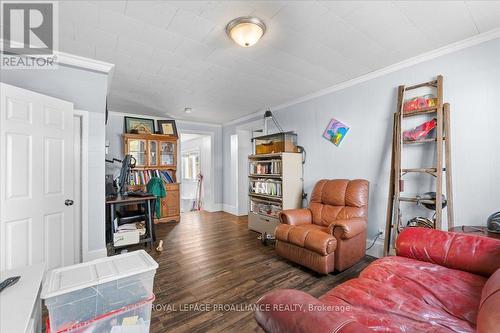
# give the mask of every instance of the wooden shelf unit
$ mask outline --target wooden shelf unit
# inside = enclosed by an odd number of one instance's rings
[[[161,199],[161,219],[155,219],[155,223],[160,223],[172,221],[180,222],[180,199],[179,184],[176,177],[177,165],[177,144],[178,138],[170,135],[152,134],[123,134],[124,146],[125,154],[131,154],[136,160],[136,166],[131,172],[137,172],[153,170],[168,171],[172,178],[173,183],[164,182],[167,196]],[[130,190],[135,190],[139,189],[146,190],[146,184],[140,184],[138,185],[128,185]]]
[[[296,153],[283,152],[270,154],[252,155],[249,156],[249,202],[248,229],[261,233],[264,239],[274,235],[275,228],[280,223],[277,215],[281,210],[288,209],[300,208],[302,201],[303,181],[302,166],[302,154]],[[281,190],[273,196],[268,193],[254,193],[255,181],[261,184],[266,182],[280,185]],[[256,164],[266,165],[277,161],[280,165],[279,170],[273,170],[268,173],[257,173]],[[255,208],[259,205],[272,205],[276,207],[274,216],[263,213]]]
[[[398,89],[397,109],[393,117],[393,133],[390,180],[385,231],[384,248],[384,256],[394,253],[394,249],[399,233],[406,225],[402,220],[402,202],[431,204],[435,206],[435,213],[433,219],[435,229],[442,229],[442,219],[444,207],[446,210],[448,229],[454,226],[452,182],[450,116],[450,103],[443,103],[443,77],[439,74],[435,80],[410,86],[401,85]],[[434,167],[420,168],[402,168],[402,156],[405,145],[411,145],[419,143],[434,143],[436,147],[436,163]],[[435,178],[435,193],[436,198],[432,200],[422,200],[416,197],[403,197],[404,190],[403,177],[410,173],[419,173],[431,175]],[[409,117],[417,117],[423,115],[436,117],[435,137],[416,141],[404,140],[403,119]],[[436,90],[436,106],[422,108],[409,112],[404,112],[405,94],[408,90],[418,89],[424,87],[430,87]],[[446,193],[446,204],[443,208],[443,193]]]

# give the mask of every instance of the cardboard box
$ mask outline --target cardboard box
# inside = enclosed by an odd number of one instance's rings
[[[113,242],[115,247],[125,246],[128,245],[140,243],[139,242],[140,237],[139,230],[128,230],[126,231],[122,231],[114,233],[113,238]]]

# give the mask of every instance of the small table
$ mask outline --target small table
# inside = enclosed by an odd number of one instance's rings
[[[39,333],[42,331],[41,311],[42,311],[40,295],[42,279],[44,275],[45,268],[45,264],[41,263],[7,271],[0,272],[0,280],[2,281],[6,278],[14,276],[21,276],[20,280],[15,284],[3,290],[0,294],[0,332]]]
[[[458,227],[453,227],[449,229],[450,232],[463,233],[493,238],[500,239],[500,234],[496,233],[488,232],[487,227],[481,226],[456,226]]]
[[[144,205],[145,209],[146,231],[147,237],[140,239],[138,245],[143,243],[147,244],[152,248],[155,240],[155,236],[153,219],[154,209],[154,204],[156,200],[156,196],[152,195],[148,195],[146,196],[130,196],[122,197],[120,196],[108,198],[106,200],[106,205],[109,210],[109,221],[112,235],[116,232],[115,227],[114,221],[116,217],[116,208],[120,206],[135,205]],[[112,250],[115,251],[120,248],[126,247],[127,246],[115,247],[113,243]]]

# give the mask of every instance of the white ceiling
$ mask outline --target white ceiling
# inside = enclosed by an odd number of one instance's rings
[[[500,27],[500,1],[134,1],[65,1],[60,3],[60,50],[117,64],[111,87],[109,109],[115,111],[163,116],[220,123],[229,121],[273,105],[277,105],[320,90],[436,48]],[[268,29],[261,41],[252,48],[241,48],[228,39],[223,28],[234,17],[253,15],[264,19]],[[183,112],[185,105],[194,108],[189,116]]]

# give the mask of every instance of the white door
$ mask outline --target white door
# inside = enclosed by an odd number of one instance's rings
[[[73,207],[71,203],[73,192],[73,104],[68,102],[2,83],[0,87],[1,95],[0,132],[0,248],[0,270],[11,269],[36,263],[45,262],[47,270],[57,267],[72,264],[74,260],[73,235]]]

